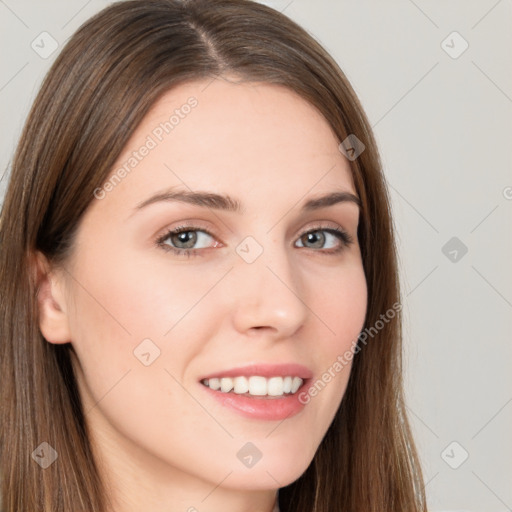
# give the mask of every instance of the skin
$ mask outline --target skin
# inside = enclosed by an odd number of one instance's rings
[[[283,421],[250,420],[211,399],[199,383],[200,378],[215,371],[253,363],[301,362],[312,370],[316,381],[346,351],[363,328],[367,303],[367,288],[357,236],[359,209],[355,203],[344,202],[311,212],[299,211],[305,200],[338,190],[355,193],[349,165],[330,126],[314,107],[285,87],[258,83],[238,83],[226,78],[183,84],[162,96],[137,129],[112,170],[120,168],[156,127],[193,95],[199,104],[117,185],[101,199],[94,198],[81,221],[73,253],[63,269],[50,267],[42,255],[38,255],[40,278],[40,330],[49,343],[72,343],[77,356],[74,365],[93,445],[117,512],[139,511],[271,512],[278,489],[296,480],[308,467],[340,404],[347,385],[351,364],[346,365],[300,413]],[[244,213],[221,211],[178,202],[157,202],[134,213],[138,203],[171,186],[226,194],[243,202]],[[195,257],[178,256],[154,244],[159,235],[184,223],[213,232],[212,237],[199,231]],[[252,236],[264,251],[253,263],[247,263],[235,250],[246,236]],[[147,367],[132,352],[147,337],[160,349],[160,355]],[[235,455],[249,441],[263,453],[260,461],[249,469]],[[342,227],[354,241],[348,246],[322,229]],[[315,227],[320,242],[310,241],[302,234]],[[166,243],[183,248],[186,244],[175,236]],[[342,247],[338,254],[326,254],[326,250]]]

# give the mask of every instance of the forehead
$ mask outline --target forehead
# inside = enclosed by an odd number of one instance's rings
[[[330,126],[317,109],[294,92],[282,86],[264,83],[237,82],[220,78],[182,84],[165,93],[153,106],[134,133],[114,165],[113,173],[124,168],[123,178],[115,187],[117,192],[110,195],[127,204],[138,202],[144,195],[155,191],[156,187],[181,185],[192,190],[230,191],[235,196],[261,199],[264,192],[288,191],[289,197],[298,200],[310,191],[321,192],[334,187],[354,192],[349,164],[338,149],[338,141]]]

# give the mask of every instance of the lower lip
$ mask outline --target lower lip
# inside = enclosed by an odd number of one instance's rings
[[[231,408],[243,416],[248,418],[265,420],[269,421],[276,420],[283,420],[296,415],[304,409],[305,405],[299,401],[298,397],[306,382],[298,389],[296,393],[279,397],[252,397],[245,395],[240,395],[232,392],[224,393],[220,391],[216,391],[200,383],[201,387],[215,399],[223,405]]]

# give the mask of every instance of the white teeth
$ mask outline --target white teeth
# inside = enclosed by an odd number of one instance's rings
[[[281,396],[285,394],[295,393],[303,383],[303,379],[291,376],[266,378],[261,376],[251,376],[248,378],[240,375],[240,377],[232,378],[227,377],[206,379],[202,380],[202,383],[214,390],[219,390],[224,393],[233,392],[237,394],[248,394],[254,396]]]
[[[268,395],[273,396],[278,396],[283,395],[284,389],[283,377],[273,377],[268,380],[267,389],[267,391]]]
[[[208,385],[211,389],[216,390],[220,389],[221,385],[220,383],[220,379],[216,378],[213,378],[208,380]]]
[[[289,376],[288,376],[284,378],[283,387],[283,392],[286,393],[290,393],[291,391],[293,378]]]
[[[267,380],[265,377],[257,376],[250,376],[249,379],[249,394],[257,396],[262,396],[267,395]]]
[[[234,392],[238,394],[243,394],[248,392],[249,390],[249,385],[248,380],[246,377],[240,376],[242,377],[236,377],[234,380]]]
[[[292,383],[291,392],[294,393],[297,391],[302,384],[302,379],[298,378],[299,377],[294,377]]]
[[[232,390],[234,386],[233,379],[229,378],[221,378],[220,381],[220,388],[222,392],[226,393]]]

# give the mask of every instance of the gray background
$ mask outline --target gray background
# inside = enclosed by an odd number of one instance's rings
[[[338,1],[277,0],[264,2],[282,11],[310,31],[337,59],[362,101],[379,143],[391,194],[399,245],[404,310],[407,364],[406,379],[409,410],[424,469],[430,511],[512,511],[512,378],[509,366],[512,362],[512,179],[510,146],[512,142],[512,4],[510,0],[434,0]],[[1,169],[7,170],[0,184],[3,197],[10,159],[25,118],[42,79],[63,44],[84,20],[111,2],[103,0],[37,1],[0,0],[1,33],[0,98],[2,136],[0,140]],[[45,30],[60,45],[52,55],[43,57],[30,46],[39,44],[39,52],[51,49],[49,36],[39,36]]]

